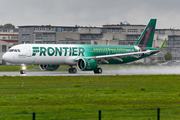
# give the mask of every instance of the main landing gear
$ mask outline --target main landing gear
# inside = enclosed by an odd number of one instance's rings
[[[102,69],[100,68],[96,68],[94,71],[95,74],[101,74],[102,73]]]
[[[77,73],[77,69],[72,67],[72,65],[70,69],[69,67],[69,71],[68,69],[69,73],[73,74]]]
[[[20,74],[25,74],[26,73],[25,69],[26,71],[26,65],[25,64],[21,64],[22,68],[22,71],[21,69]]]

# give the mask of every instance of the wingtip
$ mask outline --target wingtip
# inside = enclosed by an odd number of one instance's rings
[[[161,47],[160,48],[160,49],[164,49],[163,48],[167,39],[166,37]]]

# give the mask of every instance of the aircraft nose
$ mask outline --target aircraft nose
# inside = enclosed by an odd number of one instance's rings
[[[9,60],[9,56],[6,52],[2,57],[3,62],[4,61],[8,61]]]

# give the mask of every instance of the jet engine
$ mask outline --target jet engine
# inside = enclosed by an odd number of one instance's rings
[[[98,66],[98,64],[96,60],[95,59],[85,58],[80,58],[77,63],[77,66],[80,70],[84,71],[88,71],[95,70]]]
[[[137,52],[142,52],[141,48],[137,46],[135,46],[135,50],[139,51]],[[138,57],[144,56],[144,54],[139,54]]]
[[[59,67],[59,65],[39,65],[40,69],[44,71],[54,71],[58,69]]]

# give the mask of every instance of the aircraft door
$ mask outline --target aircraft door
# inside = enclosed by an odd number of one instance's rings
[[[109,50],[110,49],[106,48],[106,55],[107,55],[111,54],[109,52]]]
[[[28,46],[24,47],[26,48],[26,57],[31,57],[31,48]]]

